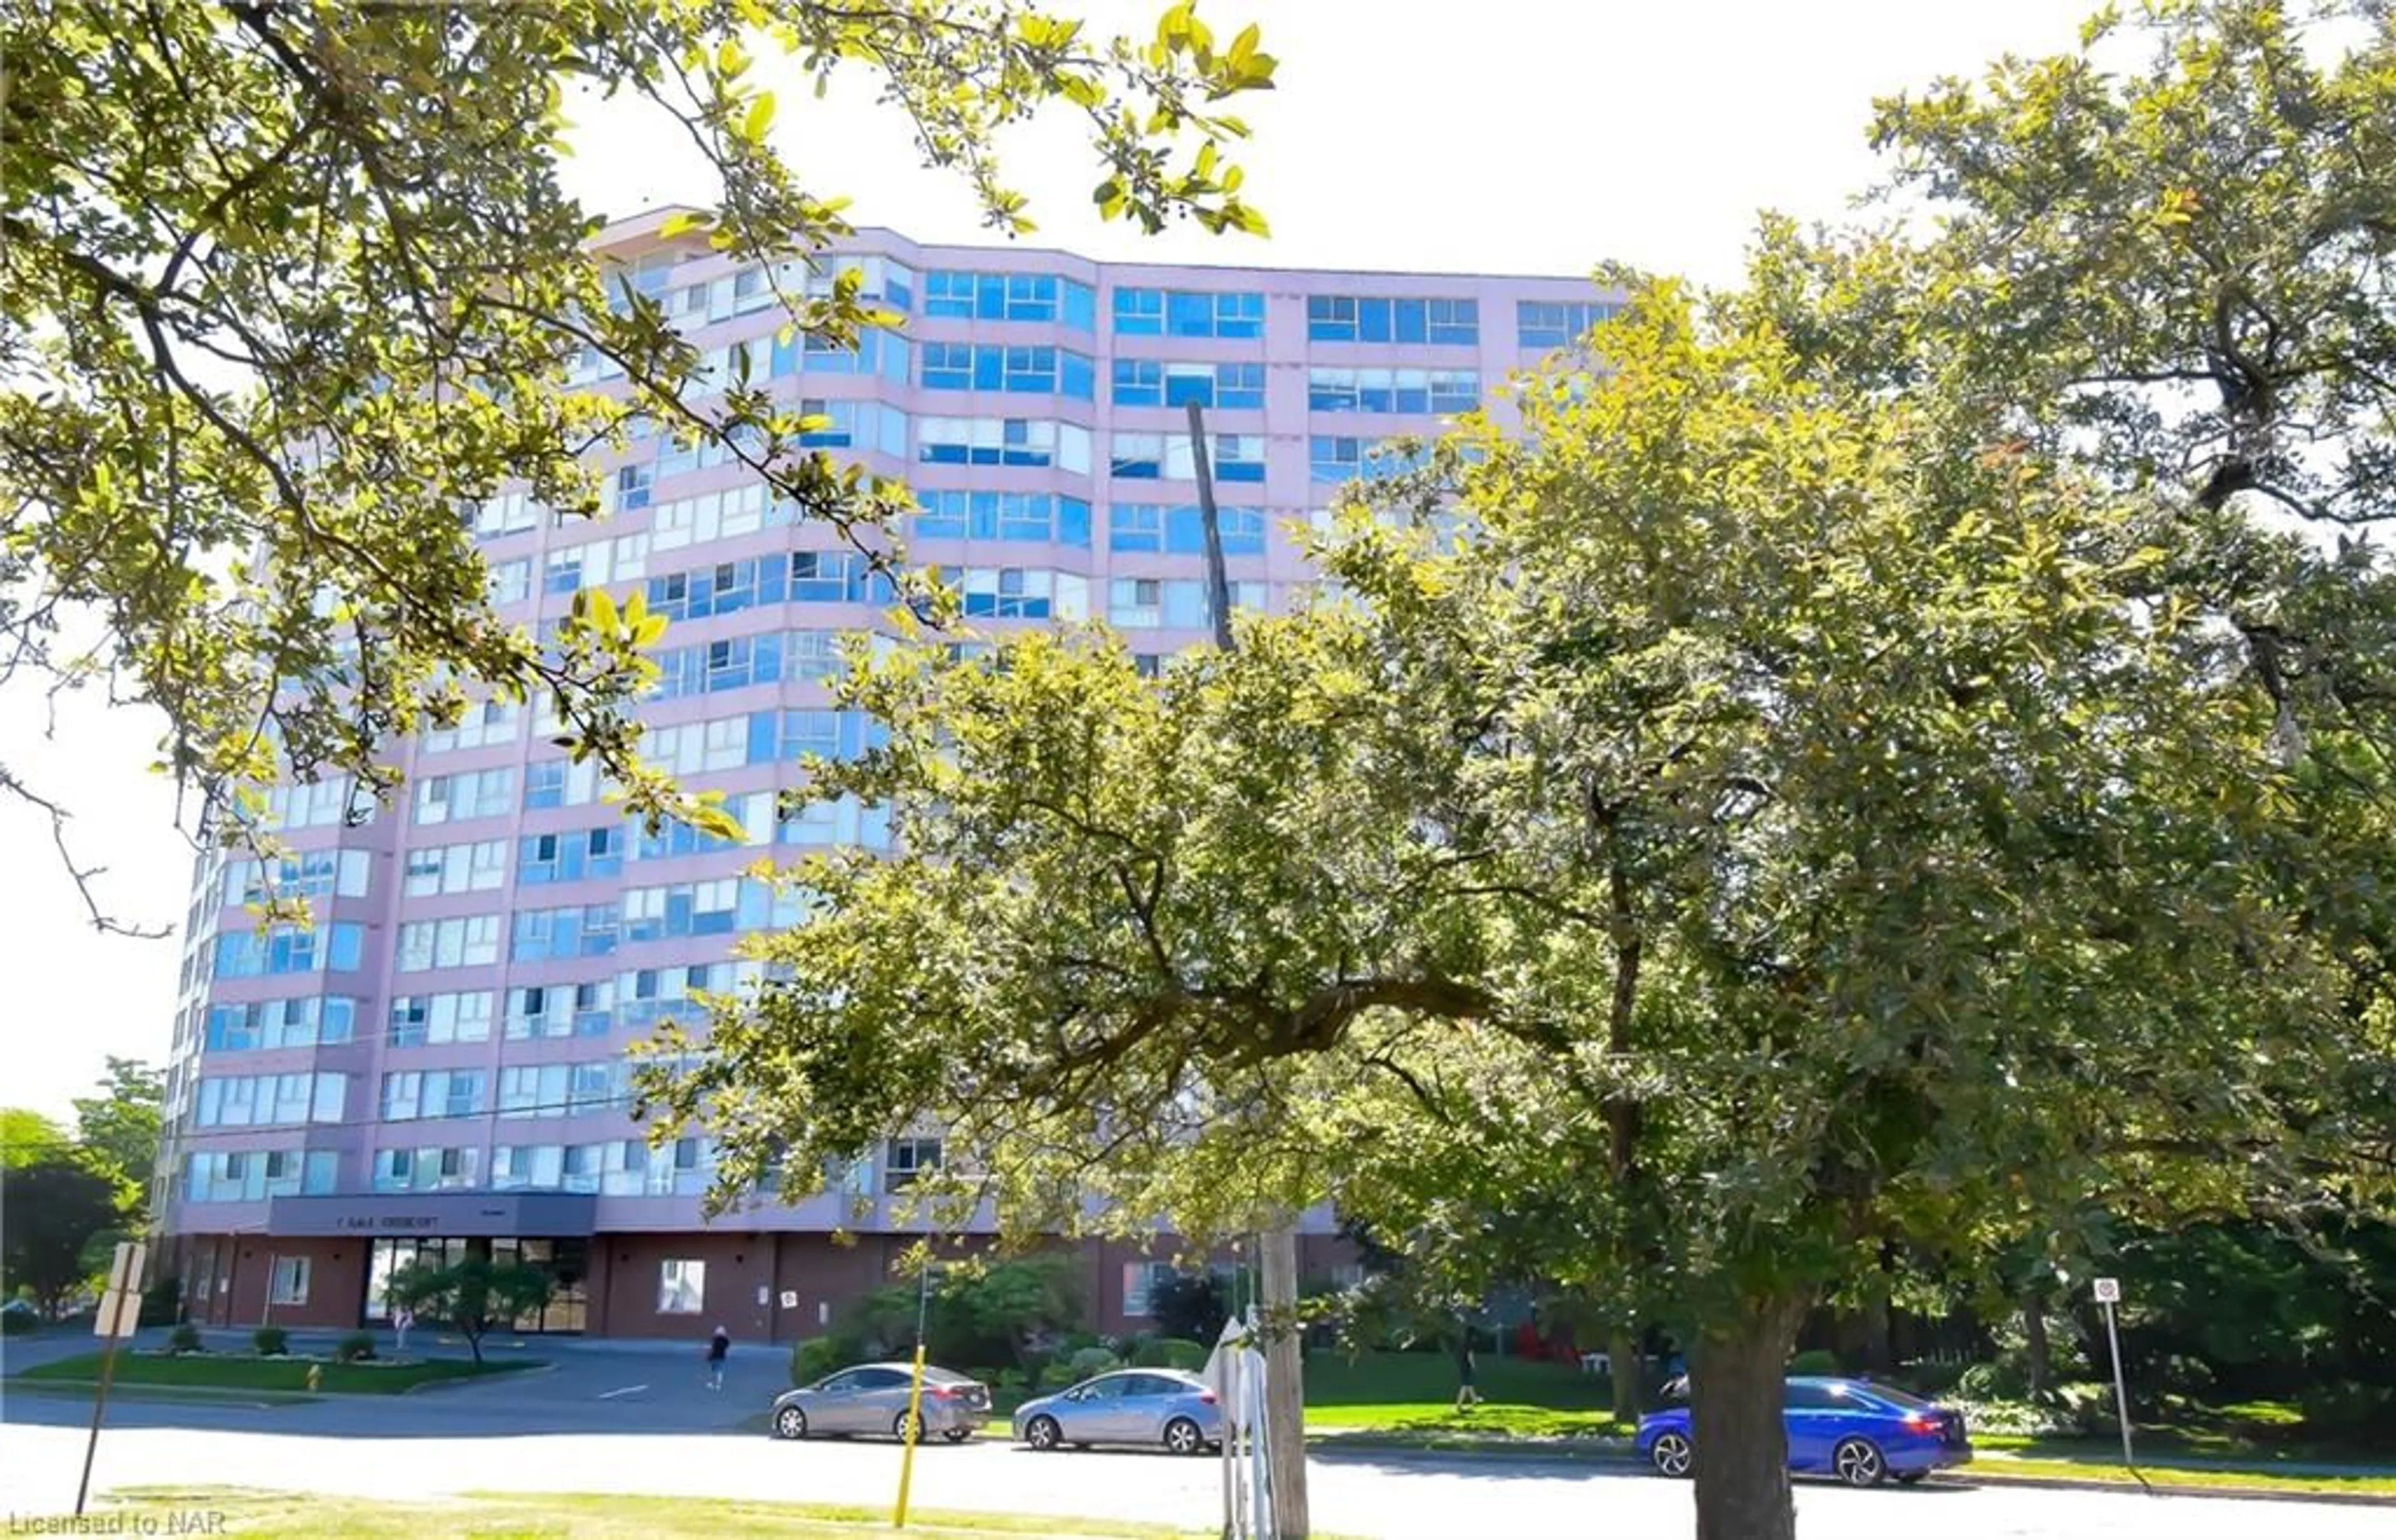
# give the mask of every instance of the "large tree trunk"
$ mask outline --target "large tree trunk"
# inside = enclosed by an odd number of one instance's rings
[[[1869,1281],[1859,1321],[1858,1357],[1860,1369],[1869,1375],[1886,1377],[1894,1368],[1891,1337],[1890,1278],[1886,1268],[1876,1268]]]
[[[1700,1334],[1690,1362],[1697,1540],[1794,1540],[1793,1512],[1783,1417],[1783,1380],[1796,1329],[1804,1314],[1802,1301],[1784,1299],[1756,1302],[1744,1318]]]
[[[2022,1307],[2028,1372],[2028,1393],[2032,1401],[2039,1400],[2046,1394],[2051,1381],[2051,1353],[2046,1324],[2043,1291],[2032,1288],[2026,1295]]]
[[[1285,1221],[1265,1231],[1260,1247],[1260,1292],[1269,1324],[1266,1413],[1272,1509],[1280,1540],[1306,1540],[1311,1532],[1303,1420],[1303,1364],[1296,1316],[1298,1292],[1295,1226]]]
[[[1643,1395],[1643,1371],[1637,1336],[1631,1328],[1624,1326],[1610,1330],[1605,1339],[1611,1386],[1614,1416],[1623,1423],[1634,1423],[1641,1414]]]

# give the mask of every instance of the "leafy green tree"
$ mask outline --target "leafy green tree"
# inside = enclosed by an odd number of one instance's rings
[[[496,1263],[486,1256],[471,1255],[453,1265],[417,1262],[395,1271],[389,1280],[386,1295],[393,1307],[404,1306],[457,1332],[466,1341],[475,1363],[483,1361],[482,1341],[492,1329],[509,1327],[517,1320],[546,1306],[556,1283],[548,1271],[537,1266],[519,1262]]]
[[[1231,1315],[1231,1306],[1220,1280],[1212,1270],[1183,1270],[1151,1283],[1149,1299],[1151,1318],[1159,1335],[1210,1345],[1217,1341]]]
[[[77,1118],[77,1143],[90,1165],[113,1177],[118,1186],[123,1227],[136,1236],[148,1228],[149,1193],[160,1146],[164,1088],[162,1072],[140,1061],[111,1055],[97,1095],[73,1098]]]
[[[792,976],[718,1023],[694,1073],[658,1090],[675,1117],[713,1113],[738,1186],[750,1160],[858,1149],[898,1110],[944,1118],[1015,1224],[1056,1224],[1094,1184],[1127,1212],[1232,1227],[1263,1208],[1328,1196],[1449,1268],[1544,1277],[1681,1330],[1694,1348],[1701,1535],[1790,1532],[1778,1383],[1800,1320],[1901,1241],[1939,1254],[2026,1213],[2076,1213],[2091,1192],[2155,1217],[2215,1211],[2250,1196],[2226,1148],[2298,1181],[2345,1158],[2323,1089],[2374,1071],[2367,1046],[2337,1032],[2341,980],[2293,896],[2331,872],[2273,746],[2275,712],[2226,641],[2154,595],[2181,525],[2021,452],[1979,453],[1988,421],[1946,395],[1874,393],[1810,377],[1783,336],[1660,285],[1597,339],[1605,369],[1524,392],[1523,441],[1473,426],[1370,510],[1349,509],[1325,569],[1358,604],[1245,628],[1237,654],[1181,658],[1151,686],[1103,640],[1010,637],[989,666],[905,649],[860,668],[850,691],[891,727],[888,746],[811,788],[889,803],[901,855],[822,856],[801,867],[814,918],[758,949]]]
[[[18,687],[98,682],[166,715],[161,769],[198,790],[229,830],[262,817],[261,787],[278,775],[350,778],[362,810],[397,778],[379,746],[394,735],[455,719],[473,694],[546,705],[578,754],[598,759],[638,813],[724,826],[722,811],[639,764],[631,703],[653,676],[639,656],[663,622],[593,592],[548,637],[500,624],[459,511],[514,486],[569,518],[600,514],[599,481],[583,451],[650,432],[722,446],[805,516],[830,523],[882,563],[904,492],[801,446],[797,405],[743,368],[713,379],[654,300],[593,262],[586,244],[602,222],[559,186],[571,90],[696,144],[719,181],[712,206],[669,220],[663,241],[763,264],[797,329],[838,340],[895,319],[850,278],[810,286],[811,258],[845,229],[838,201],[802,185],[768,142],[777,105],[753,48],[784,58],[800,82],[862,69],[914,125],[926,163],[964,174],[996,228],[1032,228],[992,153],[999,129],[1052,106],[1085,119],[1099,166],[1098,208],[1152,230],[1184,217],[1218,231],[1263,231],[1223,150],[1247,131],[1221,102],[1272,81],[1255,27],[1222,38],[1178,3],[1145,41],[1099,41],[1026,0],[910,0],[868,7],[828,0],[564,0],[531,6],[272,5],[260,0],[135,7],[106,0],[30,0],[0,20],[9,132],[0,136],[0,627]],[[624,378],[607,389],[568,385],[568,365],[585,354]],[[65,817],[65,803],[0,769],[0,789]],[[59,642],[60,619],[86,614],[101,623],[97,646]]]
[[[66,1297],[90,1275],[84,1254],[92,1237],[113,1227],[118,1212],[114,1182],[71,1153],[54,1153],[0,1168],[0,1295],[27,1291],[46,1316],[55,1317]]]
[[[981,1256],[943,1264],[926,1296],[920,1275],[875,1290],[844,1311],[839,1336],[859,1345],[878,1344],[877,1352],[899,1352],[912,1348],[921,1320],[926,1350],[934,1361],[957,1368],[985,1368],[1005,1357],[1027,1371],[1035,1371],[1048,1361],[1042,1343],[1084,1323],[1086,1306],[1076,1267],[1071,1257],[1048,1255],[996,1259]]]
[[[65,1150],[71,1143],[67,1135],[53,1120],[26,1109],[0,1107],[0,1168],[16,1167]]]
[[[2376,0],[2291,6],[2269,0],[2152,0],[2128,30],[2116,5],[2091,19],[2073,55],[1999,62],[1979,84],[1950,80],[1880,103],[1874,140],[1891,154],[1896,187],[1927,194],[1943,223],[1933,251],[1951,365],[2030,408],[2027,416],[2114,482],[2178,487],[2207,510],[2241,497],[2309,520],[2355,524],[2396,515],[2396,322],[2388,299],[2396,246],[2396,14]]]

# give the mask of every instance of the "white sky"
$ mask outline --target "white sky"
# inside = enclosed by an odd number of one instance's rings
[[[1096,257],[1274,265],[1577,273],[1608,258],[1713,282],[1733,279],[1759,207],[1830,219],[1875,173],[1864,136],[1871,98],[1951,73],[1974,74],[1999,54],[2063,51],[2095,0],[1478,0],[1468,7],[1393,0],[1205,0],[1200,10],[1222,39],[1252,19],[1281,62],[1278,91],[1232,104],[1254,126],[1245,192],[1272,221],[1270,242],[1178,230],[1154,239],[1098,222],[1088,194],[1098,175],[1065,120],[1024,129],[1011,144],[1012,184],[1030,195],[1040,242]],[[180,943],[95,936],[37,815],[0,798],[0,965],[13,1001],[0,1058],[0,1101],[63,1116],[111,1053],[161,1061],[167,1047]],[[111,869],[98,883],[113,913],[136,923],[180,923],[190,849],[171,828],[172,789],[147,774],[159,725],[147,710],[63,702],[55,738],[44,739],[42,702],[20,693],[0,699],[0,743],[10,769],[74,807],[78,857]],[[854,85],[820,102],[795,78],[779,82],[777,143],[813,189],[852,196],[851,218],[933,242],[984,238],[964,184],[917,169],[904,123]],[[654,117],[588,103],[568,177],[595,211],[617,217],[664,202],[706,202],[711,192]],[[1058,13],[1085,15],[1092,33],[1148,27],[1166,0],[1049,0]]]

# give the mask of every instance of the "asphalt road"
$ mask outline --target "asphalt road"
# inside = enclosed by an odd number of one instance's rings
[[[896,1490],[897,1447],[869,1442],[781,1444],[740,1429],[787,1381],[779,1354],[737,1351],[725,1392],[707,1391],[698,1345],[542,1344],[553,1367],[519,1378],[389,1398],[347,1397],[276,1407],[113,1401],[94,1475],[97,1489],[159,1484],[293,1488],[406,1500],[470,1491],[562,1491],[860,1503],[886,1502]],[[1322,1527],[1387,1540],[1449,1540],[1460,1534],[1526,1540],[1690,1533],[1690,1498],[1685,1485],[1584,1464],[1339,1453],[1311,1460],[1313,1510]],[[2168,1535],[2174,1540],[2239,1540],[2277,1530],[2316,1540],[2382,1540],[2396,1530],[2396,1515],[2382,1507],[1958,1486],[1860,1493],[1805,1484],[1799,1494],[1801,1533],[1848,1540],[1915,1540],[1927,1530],[1944,1540],[2093,1540]],[[988,1437],[965,1447],[926,1446],[915,1467],[917,1507],[1208,1524],[1218,1508],[1216,1464],[1156,1454],[1031,1454]],[[81,1398],[9,1393],[0,1416],[0,1512],[20,1516],[71,1509],[90,1404]],[[10,1352],[9,1367],[24,1367],[32,1355]]]

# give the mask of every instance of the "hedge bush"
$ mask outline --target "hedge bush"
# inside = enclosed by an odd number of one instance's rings
[[[335,1357],[340,1362],[353,1362],[370,1360],[376,1356],[375,1341],[371,1334],[360,1330],[343,1337],[336,1347]]]
[[[1072,1380],[1079,1381],[1123,1367],[1122,1361],[1114,1352],[1103,1347],[1090,1347],[1076,1350],[1065,1361]]]
[[[1791,1375],[1804,1376],[1835,1376],[1842,1372],[1835,1354],[1824,1349],[1812,1349],[1798,1353],[1790,1360],[1787,1372]]]
[[[1146,1339],[1138,1344],[1131,1360],[1134,1366],[1148,1368],[1166,1368],[1192,1372],[1202,1369],[1210,1354],[1208,1348],[1198,1341],[1170,1336],[1158,1336]]]
[[[867,1357],[861,1343],[845,1334],[835,1334],[801,1340],[793,1345],[791,1356],[791,1374],[794,1387],[810,1385]]]
[[[287,1333],[284,1328],[268,1325],[256,1329],[252,1335],[253,1348],[260,1357],[285,1356],[287,1352]]]
[[[196,1353],[204,1350],[199,1327],[186,1321],[177,1325],[170,1334],[168,1341],[169,1350],[174,1353]]]

